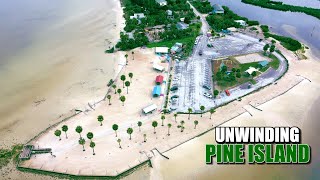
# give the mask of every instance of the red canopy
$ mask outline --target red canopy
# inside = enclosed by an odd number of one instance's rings
[[[160,85],[163,81],[163,76],[159,75],[156,77],[156,83],[160,83]]]

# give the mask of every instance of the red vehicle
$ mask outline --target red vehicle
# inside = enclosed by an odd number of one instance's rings
[[[229,90],[225,90],[226,95],[229,96],[230,96],[230,94]]]

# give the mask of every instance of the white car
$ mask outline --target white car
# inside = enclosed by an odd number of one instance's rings
[[[208,98],[212,98],[212,95],[206,92],[203,94],[203,95]]]

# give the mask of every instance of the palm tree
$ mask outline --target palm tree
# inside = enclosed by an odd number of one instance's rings
[[[134,61],[134,51],[130,52],[132,53],[132,57]]]
[[[90,143],[90,146],[93,150],[93,155],[95,155],[94,149],[95,145],[95,144],[92,140]]]
[[[128,128],[127,131],[127,132],[130,136],[129,140],[131,140],[131,134],[133,133],[133,129],[132,128]]]
[[[120,100],[123,104],[124,107],[124,101],[125,103],[126,97],[124,96],[122,96],[121,95]]]
[[[181,126],[181,132],[183,132],[185,128],[184,126]]]
[[[146,136],[148,135],[144,134],[143,133],[144,141],[145,143],[146,141]]]
[[[81,126],[77,126],[75,130],[78,134],[79,133],[81,139],[81,134],[82,130],[83,130]]]
[[[137,124],[139,128],[139,133],[141,131],[140,127],[142,126],[142,122],[140,121],[139,120]]]
[[[155,128],[156,128],[158,124],[157,121],[153,121],[152,124],[152,125],[154,128],[154,134],[156,134]]]
[[[163,121],[164,123],[165,117],[163,114],[161,117],[162,122],[162,126],[164,126]]]
[[[182,126],[186,123],[183,121],[180,122],[181,126],[180,124],[181,132],[183,132],[184,128],[184,126]]]
[[[92,141],[93,136],[94,136],[92,132],[88,132],[87,134],[87,138],[90,139],[91,143]]]
[[[68,139],[67,133],[68,129],[68,126],[67,125],[63,125],[62,127],[62,131],[64,131],[66,136],[66,139]]]
[[[201,116],[202,118],[203,112],[205,110],[205,106],[201,105],[200,108],[201,112],[202,111]]]
[[[177,122],[176,119],[178,115],[177,113],[174,114],[175,122]]]
[[[55,130],[54,134],[58,137],[59,137],[59,142],[61,139],[61,131],[59,130]]]
[[[122,90],[121,89],[117,89],[117,93],[119,94],[119,98],[122,92]]]
[[[113,84],[112,87],[115,91],[114,94],[116,94],[117,93],[116,88],[117,88],[116,84]]]
[[[129,54],[125,54],[126,62],[127,65],[128,63],[128,59],[127,61],[128,55]]]
[[[192,112],[192,108],[188,108],[189,115],[188,119],[190,120],[190,115]]]
[[[130,79],[130,82],[132,82],[133,74],[131,71],[128,75]]]
[[[123,148],[121,146],[121,139],[117,139],[118,145],[119,143],[119,148]]]
[[[196,119],[194,122],[195,127],[193,128],[196,129],[197,124],[198,126],[198,121]]]
[[[117,134],[118,126],[117,124],[113,124],[112,127],[112,128],[115,132],[117,138]]]
[[[172,126],[173,125],[169,123],[167,126],[168,126],[168,134],[166,135],[170,136],[170,129]]]
[[[126,76],[125,75],[121,75],[120,79],[123,81],[123,89],[124,87],[124,83],[126,79]]]
[[[84,144],[85,146],[85,139],[84,138],[80,138],[78,142],[79,142],[80,146],[81,144],[83,148],[83,151],[85,151]]]
[[[128,80],[127,82],[126,80],[125,85],[127,88],[127,95],[128,93],[128,87],[130,86],[130,82]]]
[[[104,119],[105,118],[101,115],[100,114],[97,118],[97,120],[100,122],[100,126],[104,125],[102,123],[102,122]]]
[[[107,99],[109,100],[109,105],[111,105],[111,100],[110,102],[111,98],[111,95],[107,95]]]
[[[212,115],[215,111],[214,107],[213,109],[212,107],[210,110],[210,120],[212,116]]]

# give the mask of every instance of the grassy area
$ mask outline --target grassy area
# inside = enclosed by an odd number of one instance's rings
[[[17,145],[13,145],[11,149],[0,149],[0,169],[5,166],[12,160],[14,160],[14,162],[17,162],[19,154],[23,147],[23,145],[19,144]]]
[[[280,62],[278,58],[272,54],[271,54],[270,58],[273,60],[269,63],[269,67],[270,65],[273,69],[277,70],[279,68],[280,64]]]
[[[252,63],[239,64],[239,67],[241,71],[242,72],[247,71],[245,70],[249,69],[249,67],[252,67],[257,68],[259,64],[259,62],[250,62]]]

